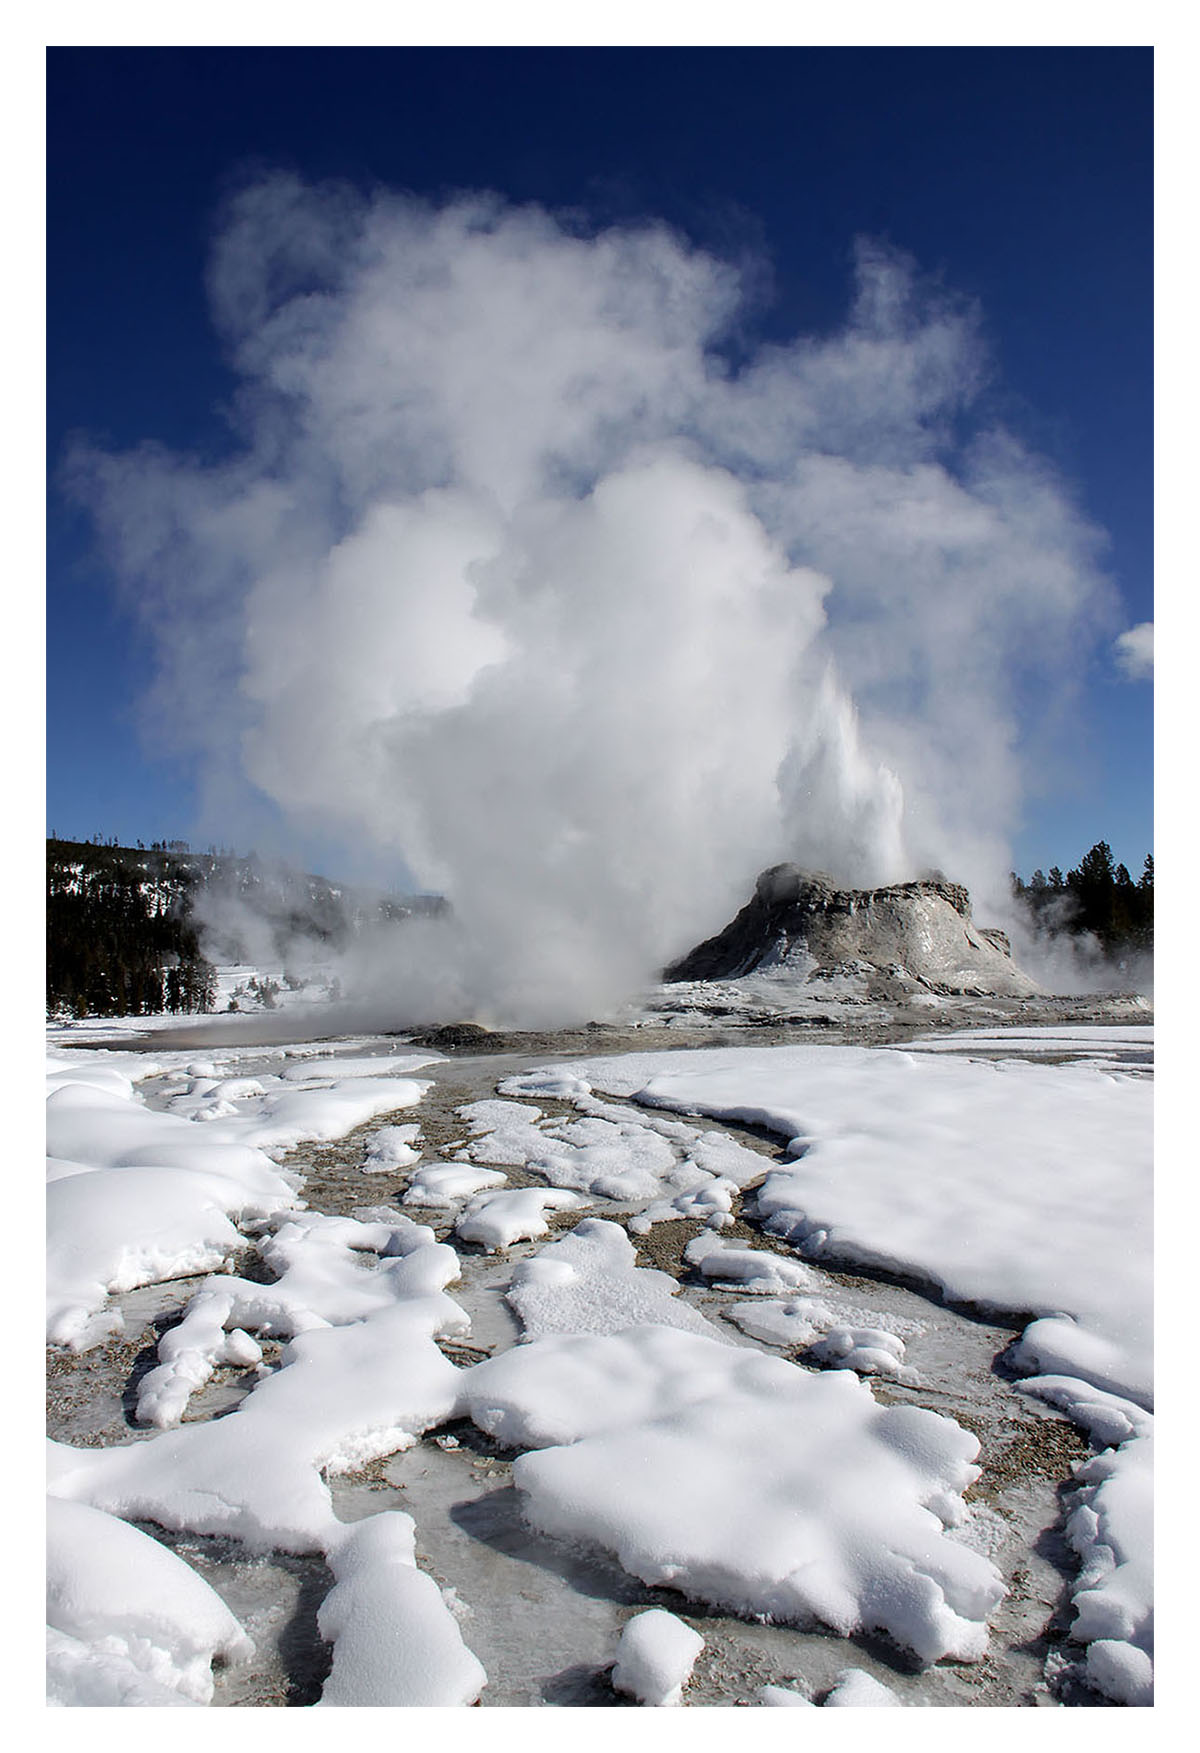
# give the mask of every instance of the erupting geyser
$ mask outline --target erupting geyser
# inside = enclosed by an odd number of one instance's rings
[[[864,243],[846,330],[732,358],[738,275],[659,225],[586,233],[539,210],[472,196],[441,206],[272,176],[229,205],[209,279],[214,315],[242,381],[230,458],[212,465],[150,448],[122,456],[78,448],[72,470],[159,641],[161,718],[200,758],[221,835],[251,835],[264,794],[294,829],[344,848],[339,875],[386,853],[453,904],[453,921],[395,934],[394,956],[362,976],[416,1014],[474,1014],[551,1022],[597,1013],[728,918],[753,870],[789,858],[858,886],[894,883],[940,864],[983,899],[1002,876],[1034,723],[1014,695],[1022,674],[1048,683],[1087,658],[1089,622],[1102,631],[1107,586],[1092,564],[1096,540],[1044,466],[1004,434],[966,421],[984,369],[973,313],[916,281],[911,263]]]

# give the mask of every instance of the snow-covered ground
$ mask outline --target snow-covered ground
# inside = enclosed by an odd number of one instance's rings
[[[385,1039],[146,1052],[80,1048],[72,1025],[52,1029],[48,1073],[48,1335],[58,1381],[119,1356],[123,1323],[157,1284],[156,1352],[128,1377],[123,1427],[50,1442],[49,1696],[58,1704],[206,1704],[214,1695],[213,1665],[263,1661],[220,1587],[171,1548],[196,1539],[327,1566],[318,1635],[330,1648],[322,1704],[468,1704],[504,1693],[503,1636],[483,1620],[508,1602],[463,1598],[431,1562],[420,1469],[453,1468],[467,1438],[509,1472],[528,1541],[612,1566],[635,1613],[612,1623],[611,1686],[634,1701],[865,1704],[908,1703],[905,1674],[987,1662],[1011,1588],[1000,1560],[1011,1534],[973,1492],[994,1457],[931,1384],[938,1296],[1007,1325],[1018,1341],[986,1391],[1006,1398],[1015,1422],[1064,1413],[1088,1440],[1062,1534],[1076,1557],[1068,1653],[1057,1647],[1042,1692],[1067,1670],[1103,1701],[1138,1705],[1151,1699],[1151,1030],[1142,1027],[958,1034],[890,1047],[836,1046],[712,1049],[498,1065],[485,1099],[455,1097],[464,1067]],[[722,1673],[721,1626],[765,1621],[804,1651],[849,1638],[825,1685],[792,1665],[746,1696]],[[402,1453],[425,1458],[379,1509],[353,1494]],[[877,1638],[905,1654],[895,1673],[860,1659]],[[595,1614],[567,1591],[559,1616]],[[96,1581],[112,1565],[127,1579],[118,1593]]]

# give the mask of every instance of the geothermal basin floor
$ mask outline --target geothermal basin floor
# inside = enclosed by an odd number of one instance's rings
[[[414,1563],[440,1590],[438,1636],[458,1640],[487,1676],[478,1687],[448,1660],[445,1697],[384,1696],[361,1701],[625,1707],[637,1701],[611,1683],[622,1628],[647,1608],[663,1608],[704,1639],[682,1695],[684,1707],[856,1701],[843,1675],[870,1676],[893,1706],[1099,1706],[1136,1702],[1149,1655],[1137,1527],[1105,1513],[1104,1480],[1131,1467],[1151,1428],[1141,1325],[1146,1274],[1126,1273],[1115,1313],[1092,1307],[1070,1256],[1130,1232],[1146,1194],[1132,1162],[1148,1149],[1148,1027],[983,1030],[887,1047],[836,1044],[581,1056],[550,1051],[435,1057],[385,1037],[232,1046],[201,1026],[189,1034],[97,1049],[51,1045],[68,1180],[147,1173],[118,1125],[161,1126],[151,1157],[209,1146],[262,1154],[284,1178],[284,1195],[256,1191],[197,1270],[181,1237],[161,1279],[98,1297],[63,1268],[59,1339],[47,1353],[53,1491],[136,1528],[210,1585],[255,1648],[229,1660],[213,1649],[209,1695],[166,1632],[162,1661],[113,1624],[71,1622],[56,1679],[65,1703],[90,1702],[136,1670],[191,1704],[312,1706],[338,1673],[370,1675],[387,1653],[321,1612],[337,1582],[341,1530],[394,1511],[411,1518]],[[215,1476],[211,1433],[228,1438],[232,1503],[248,1410],[269,1389],[303,1452],[309,1429],[283,1398],[299,1333],[345,1343],[408,1311],[447,1372],[401,1408],[389,1373],[410,1356],[388,1350],[337,1441],[314,1442],[303,1514],[246,1498],[224,1528],[178,1482]],[[239,1323],[260,1354],[220,1359],[178,1338],[189,1304],[223,1284],[243,1287]],[[1006,1175],[987,1165],[957,1213],[920,1164],[985,1154],[981,1114]],[[1086,1151],[1094,1196],[1098,1137],[1133,1205],[1090,1210],[1075,1181]],[[768,1554],[799,1538],[815,1577],[809,1594],[745,1553],[760,1536]],[[779,1436],[796,1471],[779,1478],[737,1441],[738,1423]],[[1049,1164],[1057,1175],[1046,1257],[1028,1239]],[[822,1506],[809,1549],[792,1527],[808,1492]],[[138,1472],[118,1480],[103,1452],[137,1448]],[[989,1244],[964,1261],[951,1236],[966,1223]],[[1045,1161],[1021,1165],[1030,1137],[1045,1138]],[[820,1494],[855,1467],[862,1487]],[[431,1368],[413,1338],[411,1372]]]

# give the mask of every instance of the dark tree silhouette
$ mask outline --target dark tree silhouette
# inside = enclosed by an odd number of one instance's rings
[[[135,852],[96,840],[84,844],[51,840],[47,844],[47,1008],[52,1014],[107,1015],[204,1011],[211,1008],[216,972],[200,951],[198,931],[192,919],[189,881],[166,854]]]
[[[1012,888],[1042,930],[1093,936],[1114,960],[1129,950],[1153,950],[1153,856],[1147,853],[1141,880],[1135,885],[1125,864],[1115,864],[1110,844],[1100,840],[1064,878],[1058,866],[1051,869],[1049,880],[1037,869],[1027,885],[1014,873]]]

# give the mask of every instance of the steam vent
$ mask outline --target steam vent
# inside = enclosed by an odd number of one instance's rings
[[[721,933],[703,942],[664,971],[666,982],[736,979],[757,970],[786,967],[812,979],[845,972],[878,977],[890,985],[917,987],[941,994],[1024,996],[1039,993],[1038,985],[1014,965],[1005,933],[973,925],[968,890],[939,876],[873,889],[840,889],[825,874],[805,872],[793,864],[779,864],[758,876],[754,896]]]

